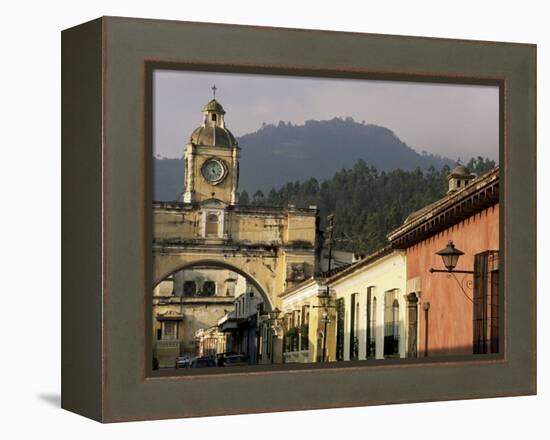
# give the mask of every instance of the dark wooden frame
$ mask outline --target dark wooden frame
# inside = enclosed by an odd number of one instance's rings
[[[106,17],[63,31],[62,40],[62,407],[102,422],[246,413],[535,394],[536,390],[536,49],[534,45],[409,37]],[[150,121],[147,117],[148,70],[155,67],[181,69],[498,85],[501,91],[501,242],[503,251],[505,314],[504,350],[501,355],[383,362],[369,361],[292,366],[252,367],[228,373],[154,376],[150,368],[150,251]]]

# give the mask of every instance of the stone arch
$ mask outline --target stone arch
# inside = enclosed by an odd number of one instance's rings
[[[264,302],[266,312],[274,310],[274,305],[266,290],[259,281],[247,272],[236,266],[223,261],[207,259],[203,260],[197,260],[182,262],[178,265],[173,267],[167,272],[158,277],[154,282],[153,288],[169,276],[183,269],[191,269],[197,266],[206,266],[234,271],[235,272],[242,276],[253,285],[260,294]]]

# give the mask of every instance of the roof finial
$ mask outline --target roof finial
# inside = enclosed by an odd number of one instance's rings
[[[213,98],[215,99],[216,93],[217,88],[215,84],[212,87],[213,94]]]

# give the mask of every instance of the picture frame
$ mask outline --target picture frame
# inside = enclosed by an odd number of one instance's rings
[[[291,29],[109,17],[103,17],[62,32],[62,407],[100,422],[110,422],[387,404],[536,394],[536,49],[535,45]],[[175,376],[169,374],[153,375],[147,358],[151,344],[149,296],[151,289],[151,120],[150,116],[151,70],[159,66],[172,69],[469,84],[492,84],[500,87],[500,170],[501,186],[500,237],[504,269],[500,280],[504,291],[503,352],[498,355],[437,359],[420,358],[369,364],[359,361],[332,363],[321,369],[315,364],[236,368],[229,373],[205,372]]]

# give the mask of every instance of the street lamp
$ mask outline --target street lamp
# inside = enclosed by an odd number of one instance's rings
[[[447,246],[443,249],[438,252],[437,251],[437,255],[441,256],[444,264],[448,271],[452,271],[456,267],[458,260],[464,253],[455,247],[453,241],[449,239]]]
[[[264,323],[266,321],[269,326],[271,342],[271,349],[268,356],[271,360],[272,365],[273,364],[275,355],[274,352],[274,341],[277,337],[277,335],[281,327],[279,323],[279,316],[281,312],[278,308],[276,308],[262,315],[268,317],[263,319]]]
[[[456,248],[452,240],[449,240],[446,247],[439,251],[435,253],[442,257],[443,263],[446,268],[445,270],[439,269],[430,268],[430,273],[439,272],[445,272],[464,273],[473,274],[473,271],[463,270],[455,270],[460,256],[464,255],[464,252]]]
[[[469,274],[473,274],[476,272],[469,270],[457,270],[455,268],[461,255],[465,254],[455,247],[453,241],[449,240],[446,247],[435,253],[440,256],[446,269],[438,269],[430,268],[429,273],[447,273],[450,278],[451,274],[455,279],[459,287],[468,300],[473,303],[473,299],[467,294],[463,287],[464,277],[461,283],[456,276],[455,273]],[[472,281],[467,281],[466,286],[471,289]]]
[[[322,317],[320,321],[321,323],[328,324],[331,322],[328,312],[328,311],[325,310],[322,314]]]
[[[312,307],[315,308],[324,309],[319,322],[323,323],[323,337],[322,358],[322,362],[325,362],[326,358],[327,327],[331,321],[330,316],[328,310],[330,308],[335,308],[335,306],[330,304],[331,297],[329,285],[327,283],[327,288],[320,291],[317,297],[320,301],[320,305]]]
[[[323,313],[320,321],[322,322],[324,326],[323,341],[323,347],[322,352],[323,350],[322,357],[322,361],[325,362],[326,358],[326,350],[327,330],[327,326],[331,321],[330,322],[330,317],[327,309],[325,309]]]

